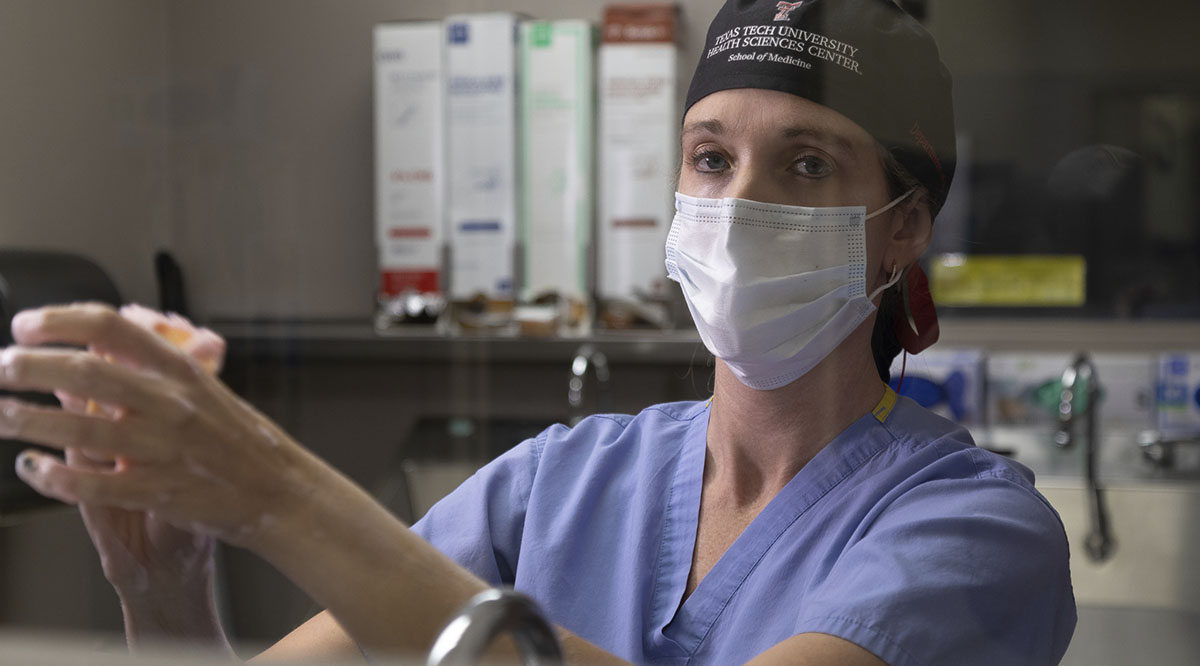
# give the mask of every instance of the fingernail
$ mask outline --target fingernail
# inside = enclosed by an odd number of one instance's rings
[[[37,461],[34,455],[28,452],[22,452],[17,459],[17,466],[27,472],[34,472],[37,468]]]
[[[41,322],[43,315],[41,311],[37,310],[25,310],[14,316],[11,322],[11,329],[14,333],[20,329],[25,329],[37,327]]]
[[[9,370],[11,361],[16,352],[16,347],[8,347],[0,350],[0,379],[5,379],[9,378]]]

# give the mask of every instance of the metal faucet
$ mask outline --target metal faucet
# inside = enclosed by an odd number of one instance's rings
[[[1200,436],[1176,436],[1155,430],[1149,430],[1139,433],[1138,444],[1144,458],[1159,469],[1170,469],[1175,466],[1176,452],[1180,446],[1200,446]]]
[[[1073,445],[1076,419],[1086,414],[1086,431],[1084,455],[1085,477],[1089,499],[1091,529],[1085,539],[1085,551],[1092,560],[1098,562],[1106,560],[1111,554],[1115,545],[1109,526],[1107,511],[1097,472],[1098,445],[1097,428],[1100,391],[1098,376],[1094,365],[1086,353],[1081,352],[1063,372],[1061,383],[1060,405],[1058,411],[1059,428],[1054,437],[1055,444],[1065,450]],[[1078,415],[1074,405],[1076,396],[1080,391],[1085,391],[1086,406]]]
[[[572,362],[569,381],[568,398],[570,413],[570,425],[575,426],[584,416],[584,388],[589,368],[593,369],[597,382],[598,393],[597,408],[601,412],[610,410],[609,381],[610,376],[606,356],[589,343],[579,347]]]
[[[512,590],[491,589],[474,596],[462,611],[451,621],[437,638],[428,658],[427,666],[468,666],[480,663],[486,649],[502,632],[510,632],[513,636],[524,664],[539,666],[562,666],[564,662],[559,644],[553,628],[544,618],[534,601],[528,597]]]

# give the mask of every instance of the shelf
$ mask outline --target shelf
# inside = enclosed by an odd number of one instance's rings
[[[652,332],[600,332],[580,338],[543,338],[491,335],[442,336],[430,329],[377,331],[369,322],[341,321],[254,321],[218,320],[208,324],[228,341],[230,357],[323,360],[480,361],[569,362],[583,344],[591,344],[612,362],[681,364],[706,363],[709,356],[694,331]],[[991,352],[1069,352],[1073,351],[1147,353],[1181,350],[1200,350],[1200,322],[1009,319],[952,319],[941,322],[940,348],[976,348]]]
[[[546,338],[488,335],[443,336],[428,329],[414,331],[398,330],[378,331],[368,323],[338,322],[251,322],[217,321],[208,324],[228,341],[230,357],[274,358],[279,359],[296,358],[330,360],[389,360],[423,362],[461,361],[518,362],[570,362],[584,344],[590,344],[611,362],[671,364],[706,363],[709,356],[695,331],[659,332],[606,332],[578,338]]]

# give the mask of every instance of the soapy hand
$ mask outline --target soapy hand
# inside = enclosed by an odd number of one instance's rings
[[[126,608],[143,600],[158,599],[166,590],[174,590],[175,594],[166,595],[172,603],[206,603],[212,594],[214,537],[204,534],[194,534],[169,524],[152,511],[130,510],[84,502],[79,504],[80,513],[90,538],[97,549],[105,575],[121,597]],[[136,304],[120,308],[120,315],[147,330],[155,332],[195,360],[207,371],[216,374],[224,361],[225,341],[209,329],[197,329],[187,320],[175,314],[164,315]],[[111,471],[116,466],[116,459],[93,458],[78,448],[66,448],[67,464],[78,469]],[[116,410],[107,410],[94,401],[84,401],[64,391],[55,392],[64,409],[80,414],[116,416]]]
[[[251,546],[275,524],[280,515],[303,501],[315,459],[260,413],[235,396],[204,366],[219,363],[219,345],[206,335],[189,337],[184,343],[200,338],[190,355],[153,330],[162,323],[145,311],[128,311],[123,315],[106,306],[87,304],[38,309],[17,314],[12,325],[16,346],[0,351],[0,388],[52,392],[65,398],[69,409],[44,408],[12,399],[0,399],[0,435],[62,449],[72,449],[71,464],[37,451],[23,452],[16,465],[19,476],[42,494],[67,502],[138,512],[195,534],[213,536],[238,545]],[[182,534],[144,530],[141,536],[153,551],[162,553],[165,539],[184,547]],[[89,351],[41,347],[55,342],[87,347]],[[100,408],[78,410],[90,400]],[[209,353],[197,359],[197,349]]]
[[[225,342],[219,335],[207,328],[197,328],[185,318],[174,313],[164,314],[136,304],[122,306],[119,311],[121,316],[149,331],[153,331],[199,363],[202,368],[215,375],[219,372],[223,364],[225,351]],[[88,400],[83,413],[95,415],[104,412],[103,408],[93,400]],[[57,392],[61,403],[65,400],[62,392]],[[115,361],[111,356],[105,356],[106,360]],[[110,416],[115,413],[109,410]]]

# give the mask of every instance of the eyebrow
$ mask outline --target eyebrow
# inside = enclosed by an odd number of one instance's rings
[[[823,143],[835,145],[847,153],[853,153],[853,147],[849,140],[838,134],[817,128],[796,126],[785,128],[782,133],[784,137],[790,139],[800,137],[806,137],[811,138]]]
[[[822,143],[835,146],[847,153],[853,154],[854,150],[850,141],[843,136],[827,130],[806,126],[791,126],[783,129],[780,134],[786,139],[792,139],[802,137],[813,139]],[[695,122],[684,128],[681,135],[685,137],[691,134],[705,132],[722,136],[725,132],[725,126],[718,120],[712,119]]]
[[[713,134],[720,135],[724,134],[724,125],[718,120],[706,120],[693,123],[684,128],[681,135],[686,136],[690,134],[701,132],[707,132]]]

